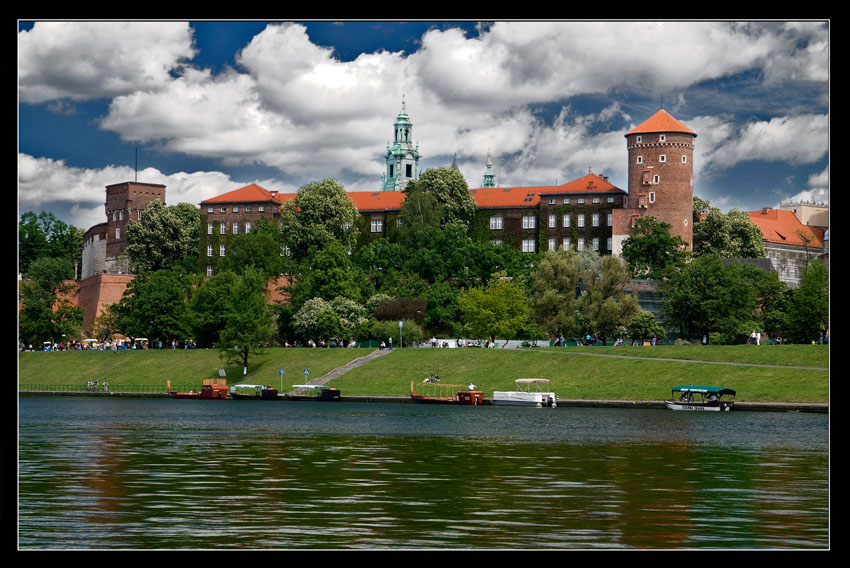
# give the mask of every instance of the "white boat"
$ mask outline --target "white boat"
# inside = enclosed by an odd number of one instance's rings
[[[549,379],[527,378],[521,378],[515,380],[516,386],[516,391],[494,391],[492,403],[494,405],[529,406],[540,407],[556,407],[558,399],[554,392],[549,391]]]
[[[730,388],[720,387],[687,385],[689,386],[677,386],[672,389],[673,400],[665,400],[666,407],[671,410],[710,411],[729,411],[733,407],[736,391]],[[721,400],[724,395],[731,396],[731,400]]]

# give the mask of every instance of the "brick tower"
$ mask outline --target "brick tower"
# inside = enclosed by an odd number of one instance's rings
[[[614,213],[614,251],[619,254],[623,240],[630,236],[633,222],[637,217],[650,216],[669,224],[671,235],[680,236],[692,249],[693,175],[693,157],[695,133],[662,109],[643,123],[626,134],[628,157],[628,199],[626,208]]]

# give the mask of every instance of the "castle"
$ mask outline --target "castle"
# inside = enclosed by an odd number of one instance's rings
[[[628,160],[628,190],[616,187],[603,175],[590,174],[557,186],[497,187],[489,151],[481,188],[469,189],[479,208],[476,235],[498,245],[512,246],[529,253],[562,248],[580,251],[590,249],[603,254],[618,254],[638,217],[652,216],[671,225],[671,233],[682,237],[690,249],[692,242],[693,155],[696,134],[662,109],[625,135]],[[80,301],[86,311],[84,328],[91,331],[96,314],[119,298],[131,277],[121,259],[126,245],[126,226],[130,219],[139,220],[141,212],[156,198],[165,203],[165,185],[126,182],[106,187],[106,222],[90,228],[85,235]],[[395,226],[405,195],[402,191],[409,181],[419,179],[419,146],[413,143],[413,126],[404,101],[393,125],[393,142],[387,145],[381,191],[348,192],[372,238],[386,236]],[[202,234],[206,236],[206,276],[215,274],[216,259],[227,255],[225,236],[249,232],[260,218],[275,219],[282,204],[295,197],[295,193],[280,193],[252,184],[199,203],[203,220]]]

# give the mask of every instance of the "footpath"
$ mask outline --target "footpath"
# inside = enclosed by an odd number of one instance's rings
[[[331,380],[341,376],[353,369],[364,365],[376,358],[383,356],[390,352],[390,349],[381,350],[377,349],[367,355],[357,358],[343,366],[338,367],[318,378],[309,380],[306,384],[319,386],[325,384]]]

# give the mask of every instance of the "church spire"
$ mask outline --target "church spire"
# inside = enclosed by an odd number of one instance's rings
[[[387,146],[386,163],[386,170],[383,178],[384,182],[382,189],[386,191],[401,191],[408,182],[419,178],[419,153],[418,144],[413,145],[413,125],[407,113],[405,96],[402,96],[402,109],[397,116],[394,125],[394,131],[393,142]]]
[[[488,152],[487,167],[484,176],[483,183],[482,187],[486,188],[490,188],[495,187],[495,176],[492,167],[491,152],[488,148]]]

